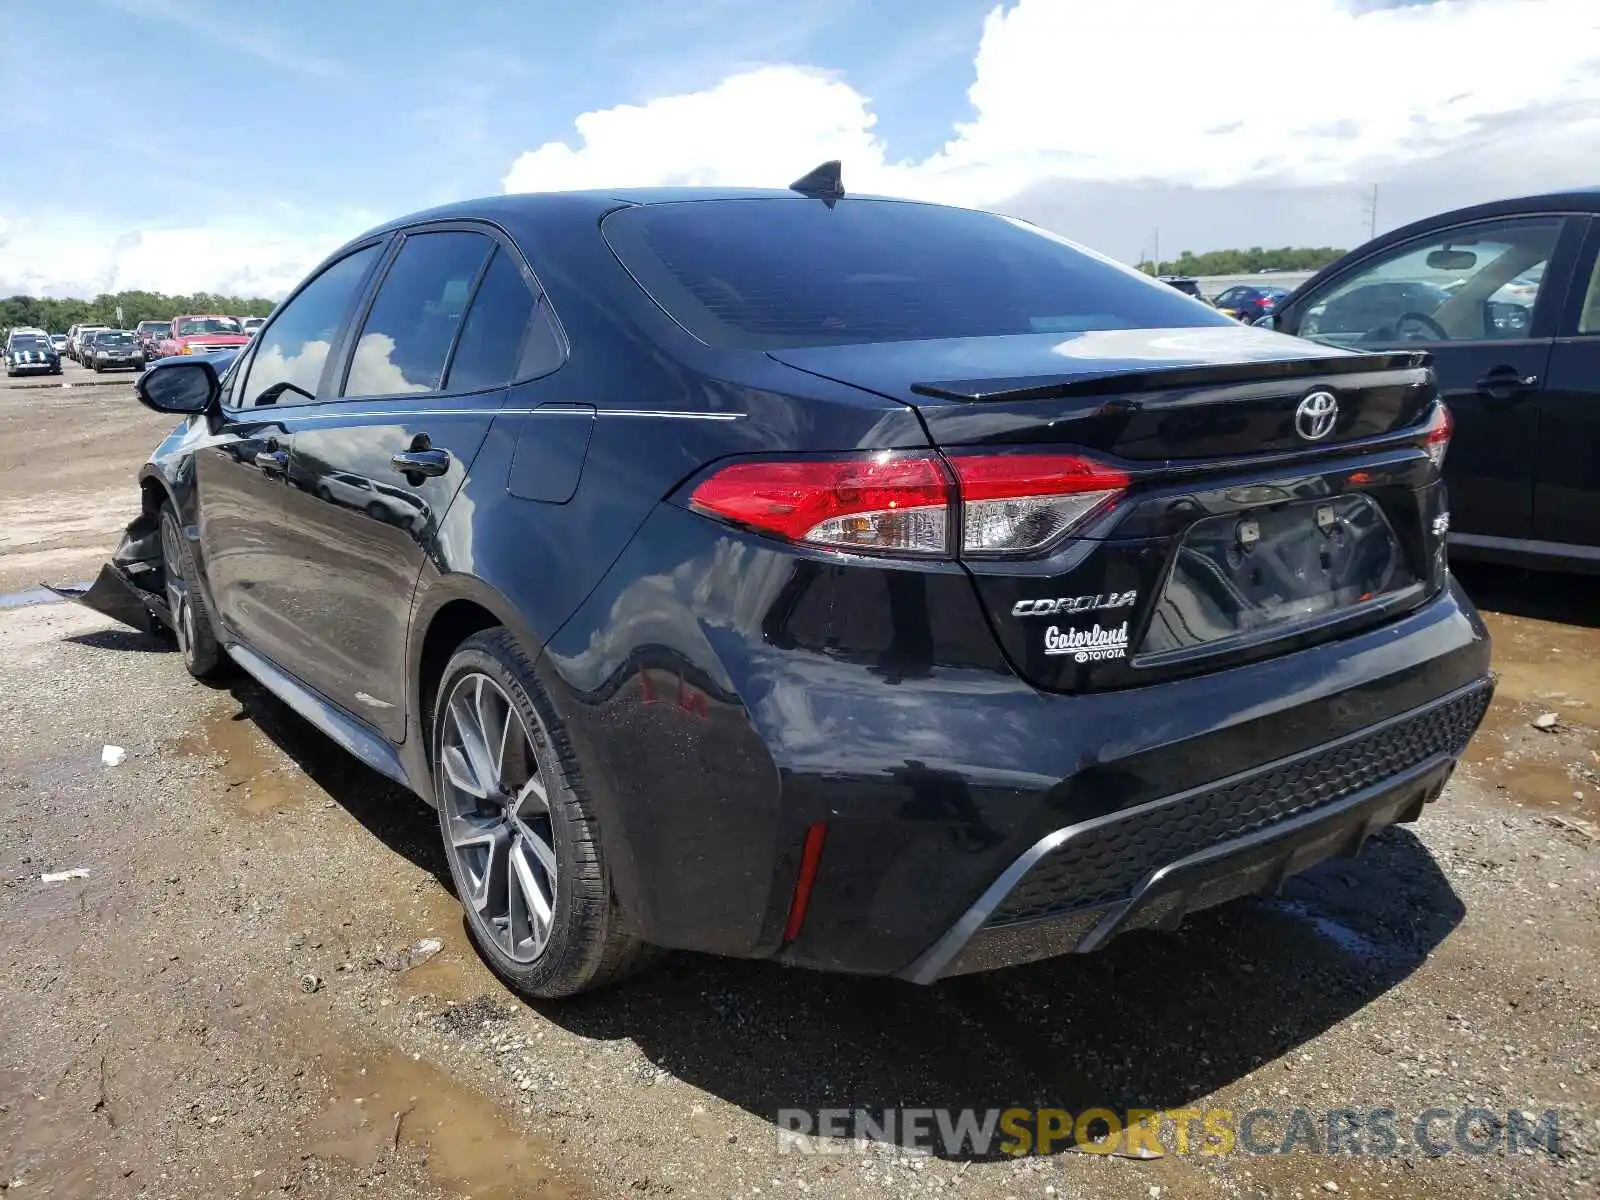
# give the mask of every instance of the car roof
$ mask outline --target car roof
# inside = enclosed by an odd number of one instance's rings
[[[410,225],[457,220],[490,221],[513,231],[518,226],[533,226],[545,222],[566,223],[574,220],[591,224],[617,208],[734,200],[769,200],[816,204],[819,200],[788,189],[673,186],[653,187],[517,193],[469,199],[400,216],[365,231],[331,254],[325,262],[337,259],[362,242]],[[891,197],[851,193],[847,199],[922,205],[928,202]]]

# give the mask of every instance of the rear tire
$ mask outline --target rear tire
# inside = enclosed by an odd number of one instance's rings
[[[626,932],[612,890],[602,836],[565,733],[538,682],[531,661],[507,630],[498,627],[473,635],[460,645],[444,669],[429,724],[441,829],[456,891],[462,900],[471,937],[489,966],[520,994],[541,1000],[568,997],[616,982],[651,962],[658,951]]]
[[[163,505],[159,517],[163,563],[166,580],[165,592],[172,618],[172,630],[187,670],[196,679],[209,680],[223,677],[231,664],[215,635],[198,581],[198,572],[189,538],[185,535],[170,501]]]

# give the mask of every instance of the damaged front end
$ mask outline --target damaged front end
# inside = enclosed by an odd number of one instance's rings
[[[165,576],[158,519],[153,514],[143,514],[128,525],[116,551],[90,587],[76,587],[43,585],[47,590],[65,599],[77,602],[147,634],[162,636],[173,627],[171,611],[165,595]]]

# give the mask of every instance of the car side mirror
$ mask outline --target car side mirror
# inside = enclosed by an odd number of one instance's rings
[[[189,415],[202,413],[211,409],[220,397],[220,384],[215,370],[211,362],[176,359],[165,359],[152,364],[138,380],[136,389],[141,402],[157,412]]]
[[[1274,312],[1263,314],[1251,322],[1252,326],[1266,328],[1276,331],[1279,327],[1279,314]]]

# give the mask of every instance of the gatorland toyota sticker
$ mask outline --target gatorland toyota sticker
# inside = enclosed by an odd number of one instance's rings
[[[1056,626],[1050,626],[1045,632],[1045,655],[1071,655],[1078,663],[1125,658],[1128,642],[1128,621],[1118,626],[1103,628],[1098,622],[1088,629],[1061,630]]]

